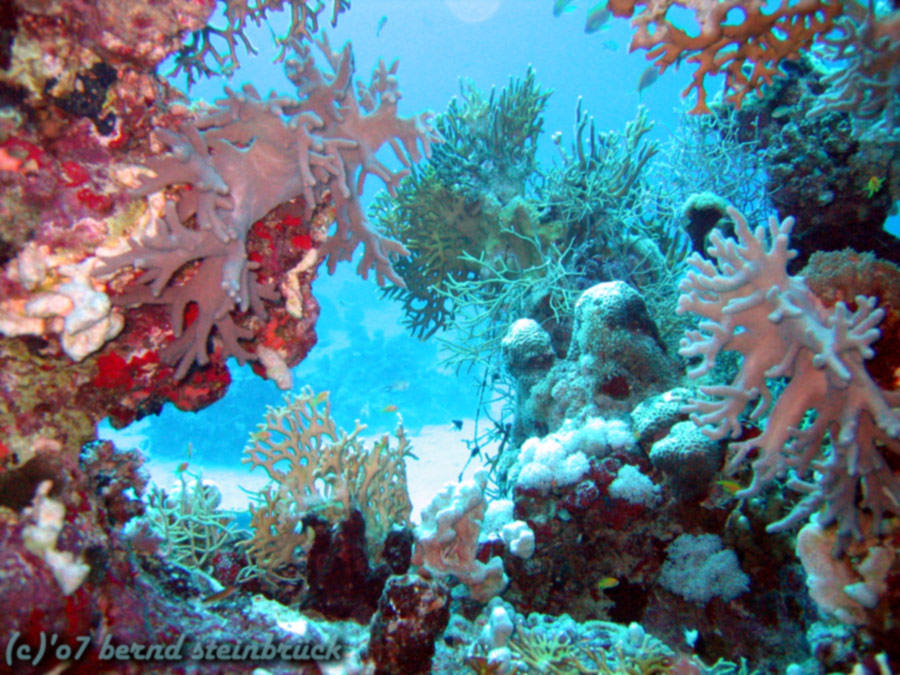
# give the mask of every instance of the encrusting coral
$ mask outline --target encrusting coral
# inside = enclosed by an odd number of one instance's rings
[[[318,254],[332,272],[339,260],[349,260],[360,242],[366,249],[357,271],[365,278],[374,267],[380,285],[387,279],[400,286],[404,283],[393,271],[390,256],[407,254],[403,246],[374,232],[367,224],[358,198],[369,173],[380,177],[391,193],[407,171],[392,172],[375,156],[382,144],[389,143],[404,166],[430,155],[431,143],[441,141],[430,122],[430,112],[403,119],[397,115],[398,91],[395,62],[389,69],[380,61],[368,86],[358,83],[357,96],[352,95],[353,58],[350,45],[335,53],[324,38],[318,44],[333,72],[320,71],[307,45],[295,45],[299,58],[287,61],[288,78],[298,87],[298,100],[270,95],[264,100],[250,84],[240,93],[227,89],[227,98],[219,100],[216,107],[192,121],[185,121],[179,130],[156,129],[157,137],[170,148],[171,154],[146,161],[155,176],[142,176],[136,194],[147,195],[185,184],[191,188],[165,203],[164,214],[152,216],[149,229],[129,239],[127,251],[105,257],[94,274],[107,275],[129,266],[146,271],[137,279],[137,285],[115,300],[121,304],[167,304],[177,340],[164,351],[163,360],[177,365],[176,378],[184,377],[193,363],[208,363],[207,340],[216,327],[226,352],[242,362],[251,356],[237,342],[249,334],[235,326],[229,314],[236,309],[264,318],[263,300],[276,298],[273,290],[258,283],[252,273],[257,265],[248,259],[245,243],[251,226],[278,205],[302,196],[308,220],[317,204],[328,197],[334,202],[337,231],[321,247]],[[178,270],[192,262],[197,263],[194,276],[181,285],[168,284]],[[196,303],[196,318],[185,330],[183,317],[189,303]],[[191,218],[196,218],[196,230],[184,226]]]
[[[796,253],[787,247],[794,219],[769,219],[768,231],[760,225],[752,232],[741,214],[731,207],[729,213],[735,223],[736,239],[727,239],[714,230],[708,251],[714,262],[695,253],[689,261],[693,269],[682,282],[678,312],[694,312],[704,320],[683,339],[680,353],[687,358],[701,357],[701,363],[688,372],[694,379],[710,371],[721,351],[737,351],[744,357],[739,373],[730,385],[712,385],[699,388],[708,398],[695,400],[685,408],[711,439],[738,438],[742,432],[740,417],[747,405],[756,402],[749,419],[768,417],[761,435],[731,444],[729,469],[735,471],[755,452],[753,482],[734,496],[741,498],[757,495],[772,480],[794,470],[788,485],[806,495],[785,518],[768,526],[774,532],[797,524],[824,505],[819,521],[823,527],[838,524],[837,553],[846,550],[848,542],[877,534],[887,514],[900,514],[900,480],[881,453],[900,453],[900,417],[895,409],[900,403],[900,392],[879,388],[865,369],[865,361],[875,356],[872,346],[881,335],[877,327],[884,315],[874,299],[857,295],[853,312],[841,301],[830,310],[808,289],[802,277],[788,276],[785,265]],[[767,379],[789,377],[788,385],[775,398]],[[802,479],[811,466],[818,475],[815,484]],[[863,509],[871,513],[871,519],[861,519]],[[814,419],[806,420],[809,409],[815,411]],[[822,452],[828,438],[830,450]]]

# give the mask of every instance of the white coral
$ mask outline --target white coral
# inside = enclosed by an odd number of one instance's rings
[[[719,351],[737,351],[744,357],[739,372],[732,384],[700,387],[708,399],[692,401],[685,409],[710,438],[738,437],[741,432],[740,416],[748,404],[755,402],[750,419],[767,418],[762,435],[731,445],[730,471],[734,471],[755,451],[753,483],[735,495],[740,498],[756,495],[767,483],[793,469],[797,476],[788,483],[808,496],[784,519],[769,526],[770,530],[783,529],[803,520],[825,503],[823,526],[838,522],[841,542],[864,537],[858,516],[860,508],[868,508],[874,516],[870,525],[876,532],[886,512],[900,513],[900,480],[890,470],[876,444],[877,440],[887,451],[900,452],[900,415],[891,408],[900,405],[900,393],[881,390],[865,371],[864,360],[873,357],[872,345],[881,335],[876,327],[884,315],[872,299],[858,296],[854,313],[842,302],[829,309],[808,289],[802,277],[787,275],[786,263],[797,254],[787,247],[794,219],[769,219],[768,232],[762,226],[751,232],[742,214],[730,207],[737,239],[725,238],[717,231],[712,232],[709,253],[715,263],[695,253],[688,261],[694,269],[681,281],[678,313],[693,312],[703,317],[698,330],[688,332],[679,349],[684,357],[701,357],[701,363],[688,373],[696,378],[712,370]],[[774,399],[767,378],[789,377],[788,386]],[[820,474],[816,485],[799,480],[811,468]],[[830,434],[832,451],[819,460],[825,435]],[[818,413],[813,423],[804,428],[805,413],[812,408]]]
[[[66,507],[60,502],[48,497],[53,482],[48,480],[40,483],[35,495],[32,507],[25,512],[32,517],[33,523],[23,527],[23,538],[26,549],[43,559],[50,568],[64,595],[70,595],[80,586],[90,570],[88,565],[79,560],[70,551],[61,552],[56,549],[57,539],[63,528]]]

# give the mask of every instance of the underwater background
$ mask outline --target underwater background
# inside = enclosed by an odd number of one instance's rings
[[[819,0],[258,0],[168,0],[143,6],[95,0],[11,1],[0,16],[0,606],[0,672],[619,673],[892,673],[900,662],[900,244],[900,120],[900,11],[892,2]]]

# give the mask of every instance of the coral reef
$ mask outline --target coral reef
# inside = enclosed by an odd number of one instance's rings
[[[673,385],[679,368],[660,342],[658,332],[639,293],[625,282],[614,281],[599,284],[583,292],[575,304],[572,337],[565,359],[558,359],[540,373],[522,372],[513,361],[511,374],[518,384],[517,416],[513,423],[513,440],[520,442],[531,435],[542,435],[560,428],[564,420],[584,421],[588,416],[596,416],[601,409],[627,411],[630,406],[654,391],[661,391]],[[505,349],[506,358],[513,358],[517,350]],[[507,333],[506,340],[513,341],[515,334]]]
[[[5,111],[0,127],[3,226],[0,230],[3,299],[0,303],[0,360],[4,373],[0,421],[10,453],[2,459],[18,464],[27,461],[38,433],[56,439],[72,454],[94,437],[89,428],[108,415],[119,425],[158,410],[168,400],[187,410],[204,406],[221,397],[230,381],[221,347],[212,347],[210,368],[173,381],[176,368],[160,359],[173,335],[164,312],[150,305],[124,308],[114,300],[123,294],[124,277],[107,284],[97,280],[99,250],[142,226],[171,224],[159,199],[150,199],[150,208],[127,191],[139,165],[162,149],[150,140],[151,128],[175,127],[190,116],[176,92],[152,72],[161,59],[181,45],[182,31],[202,27],[212,9],[208,3],[160,3],[148,8],[121,7],[102,2],[15,5],[14,44],[8,69],[2,75]],[[262,285],[277,284],[314,244],[308,241],[309,228],[325,209],[314,205],[310,223],[293,216],[293,233],[274,224],[279,214],[262,214],[246,246]],[[251,316],[234,316],[238,335],[258,334],[261,346],[278,351],[282,360],[297,363],[316,340],[313,328],[318,310],[308,288],[312,270],[297,285],[296,297],[307,312],[300,321],[275,308],[265,323]],[[182,318],[186,334],[200,333],[192,301]],[[178,270],[176,286],[197,270]],[[261,229],[267,241],[257,241]]]
[[[187,658],[203,661],[203,641],[215,641],[231,654],[250,644],[294,644],[306,640],[321,645],[337,642],[338,635],[334,628],[303,619],[297,614],[280,618],[258,600],[246,598],[204,603],[203,599],[214,598],[222,587],[209,578],[158,556],[158,540],[137,529],[128,535],[120,528],[143,509],[140,461],[133,453],[119,453],[108,442],[93,445],[84,455],[82,468],[56,444],[44,444],[26,465],[0,473],[0,598],[6,611],[0,618],[0,630],[12,640],[16,659],[0,663],[0,671],[28,675],[66,669],[76,672],[94,672],[131,669],[177,672],[166,666],[150,665],[151,657],[146,650],[151,644],[180,663]],[[297,664],[271,662],[270,673],[297,672]],[[252,672],[254,663],[231,663],[229,672]],[[52,650],[47,641],[55,634]],[[125,654],[113,662],[112,654]]]
[[[4,461],[27,462],[37,429],[74,452],[94,437],[89,428],[108,415],[117,426],[157,411],[169,400],[185,411],[204,407],[222,396],[230,382],[226,359],[251,360],[257,372],[288,388],[290,371],[316,342],[314,327],[319,309],[309,287],[321,262],[332,269],[362,242],[366,250],[359,271],[400,283],[389,258],[405,249],[368,228],[356,195],[371,173],[393,188],[406,172],[389,170],[375,155],[383,144],[391,144],[405,166],[427,154],[437,137],[427,115],[399,118],[396,64],[377,67],[370,84],[351,91],[354,72],[350,46],[334,53],[324,38],[318,44],[328,65],[320,70],[309,46],[292,35],[288,41],[296,57],[285,64],[298,97],[259,96],[253,89],[230,91],[217,105],[186,107],[175,90],[152,71],[163,58],[181,47],[184,31],[202,31],[215,3],[163,3],[141,11],[98,2],[62,2],[36,7],[16,5],[15,41],[3,85],[10,112],[0,122],[3,227],[0,236],[3,298],[0,302],[0,360],[5,376],[0,417],[11,451]],[[253,8],[231,2],[228,24],[238,32],[247,20],[261,20],[274,3]],[[320,9],[303,8],[303,25],[313,28]],[[41,393],[41,397],[7,395],[16,390]],[[328,237],[328,227],[337,219],[337,233]],[[335,0],[333,17],[347,5]]]
[[[896,11],[886,14],[877,14],[874,0],[869,0],[868,7],[856,0],[848,0],[845,4],[845,15],[835,19],[836,33],[823,36],[829,62],[842,66],[829,68],[823,82],[830,87],[817,101],[810,114],[815,116],[828,112],[846,111],[854,121],[857,135],[873,131],[878,135],[884,135],[895,143],[900,141],[896,134],[896,122],[900,117],[897,101],[900,89],[896,74],[900,61],[900,47],[897,42],[900,35],[900,18]]]
[[[14,1],[0,23],[0,581],[1,672],[257,672],[731,674],[751,672],[740,654],[764,672],[887,672],[896,659],[900,584],[899,269],[887,261],[843,247],[872,243],[879,256],[897,244],[881,230],[900,187],[895,129],[896,14],[852,1],[784,0],[765,12],[761,0],[610,0],[591,9],[592,20],[634,16],[635,41],[660,70],[689,61],[698,113],[667,146],[656,141],[646,108],[620,132],[601,132],[578,101],[571,144],[553,134],[560,161],[544,172],[535,160],[547,97],[532,71],[487,95],[466,81],[443,117],[399,115],[398,65],[379,62],[368,82],[358,81],[352,47],[334,49],[318,29],[350,6],[349,0],[173,0],[118,6],[107,0]],[[308,387],[268,410],[244,449],[243,463],[267,476],[247,514],[222,509],[223,493],[186,462],[176,469],[174,490],[148,485],[140,455],[95,440],[101,418],[122,426],[171,402],[187,411],[207,406],[230,386],[229,357],[289,391],[294,367],[315,343],[319,306],[312,291],[321,264],[330,271],[356,254],[387,295],[401,301],[409,329],[423,339],[449,327],[449,364],[479,368],[481,402],[468,450],[488,468],[443,487],[412,528],[406,469],[412,445],[399,417],[397,431],[364,443],[362,423],[345,432],[333,419],[331,396]],[[365,363],[366,374],[345,380],[341,412],[395,411],[407,387],[422,406],[433,380],[409,387],[421,364],[400,342],[359,330],[328,367],[348,373]],[[215,103],[188,103],[155,69],[169,55],[187,79],[234,72],[250,25],[268,21],[283,11],[278,59],[295,89],[290,95],[229,88]],[[770,200],[782,211],[805,205],[802,256],[788,249],[791,219],[752,230],[733,202],[757,214]],[[359,199],[371,174],[387,189],[368,222]],[[744,113],[707,102],[706,75],[725,74],[725,98]],[[308,648],[331,663],[293,663],[279,650]],[[819,58],[847,60],[846,75],[809,66]],[[675,26],[677,10],[695,15],[699,35]],[[206,434],[217,441],[241,424],[237,416]],[[671,336],[692,324],[676,356]],[[699,386],[683,386],[685,365]]]
[[[749,99],[736,115],[740,137],[758,147],[759,167],[764,178],[771,205],[750,209],[731,200],[752,222],[761,221],[773,205],[782,219],[792,215],[796,220],[791,240],[799,255],[791,262],[790,271],[796,273],[815,251],[835,251],[848,247],[861,251],[869,250],[879,257],[896,262],[900,259],[900,241],[883,227],[900,192],[900,149],[883,127],[856,123],[852,111],[816,109],[821,100],[836,97],[836,84],[829,79],[820,60],[811,55],[783,67],[786,77],[779,79],[760,96]],[[734,114],[723,108],[712,105],[717,116]]]

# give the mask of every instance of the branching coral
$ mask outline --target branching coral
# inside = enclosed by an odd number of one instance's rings
[[[645,107],[639,106],[635,119],[627,123],[623,133],[614,132],[598,133],[595,129],[593,118],[583,111],[580,97],[576,106],[573,142],[569,153],[563,148],[560,134],[554,138],[562,158],[562,165],[547,173],[542,192],[545,196],[541,209],[550,209],[553,216],[561,218],[569,229],[576,229],[583,233],[599,223],[600,217],[624,203],[630,204],[636,193],[645,167],[658,151],[658,143],[644,138],[653,128]]]
[[[187,186],[165,204],[164,213],[153,215],[148,229],[129,240],[127,251],[106,258],[94,274],[110,274],[130,265],[145,271],[137,280],[137,286],[119,298],[121,304],[161,303],[169,306],[171,323],[177,339],[164,354],[165,361],[178,364],[175,377],[184,377],[193,362],[203,365],[208,360],[207,341],[214,327],[218,330],[226,354],[244,360],[250,356],[237,343],[248,335],[235,326],[229,314],[236,309],[264,317],[263,300],[276,298],[273,290],[256,282],[245,244],[252,225],[280,204],[301,196],[309,219],[318,203],[329,198],[334,202],[337,230],[319,249],[318,256],[332,272],[339,260],[349,260],[360,242],[366,249],[357,271],[365,278],[373,267],[380,285],[387,279],[400,286],[404,283],[394,272],[390,257],[407,253],[403,246],[372,231],[366,222],[358,197],[369,174],[380,177],[392,193],[407,170],[391,171],[375,155],[387,142],[405,167],[430,154],[432,142],[441,140],[431,125],[429,112],[403,119],[396,114],[400,96],[395,75],[397,65],[378,64],[368,87],[358,83],[357,97],[350,93],[354,68],[350,44],[333,53],[326,38],[318,44],[333,72],[320,71],[307,45],[297,45],[298,59],[286,62],[288,76],[298,89],[299,98],[261,97],[250,84],[239,93],[226,89],[227,97],[206,114],[184,124],[178,132],[157,128],[157,137],[170,148],[171,154],[147,161],[155,176],[143,176],[138,195]],[[193,265],[190,275],[173,283],[176,273],[189,263]],[[195,305],[196,317],[191,323],[184,320],[190,303]]]
[[[205,569],[211,564],[213,556],[227,543],[234,540],[233,518],[218,511],[222,496],[218,488],[211,484],[204,484],[200,475],[191,474],[191,482],[186,479],[187,472],[183,470],[178,473],[180,485],[176,492],[170,495],[155,485],[151,487],[148,497],[147,517],[153,530],[161,536],[166,557],[185,566]]]
[[[436,150],[432,164],[436,166],[447,185],[458,184],[469,199],[478,196],[485,191],[494,193],[503,201],[523,192],[524,184],[534,169],[538,137],[543,129],[543,113],[552,90],[542,90],[536,80],[534,70],[529,66],[523,79],[511,80],[497,98],[494,87],[487,96],[469,80],[460,81],[460,97],[451,100],[447,112],[438,118],[438,128],[448,142]]]
[[[634,120],[627,123],[623,132],[597,132],[592,118],[582,109],[580,99],[576,108],[573,143],[567,151],[563,146],[560,134],[553,137],[563,162],[546,173],[540,192],[542,216],[547,219],[557,219],[566,233],[566,240],[577,242],[568,269],[577,273],[577,288],[583,290],[601,281],[624,280],[642,293],[656,316],[665,317],[674,305],[674,280],[686,253],[685,238],[668,218],[666,226],[660,225],[662,218],[645,218],[643,211],[663,200],[651,192],[646,173],[659,150],[658,142],[646,139],[653,127],[644,107],[640,106]],[[669,185],[671,179],[668,175],[662,185]]]
[[[319,29],[320,15],[327,5],[322,2],[311,3],[306,0],[257,0],[253,5],[247,0],[223,0],[226,25],[220,29],[209,24],[191,34],[191,42],[185,45],[176,56],[176,66],[171,75],[175,76],[180,72],[185,72],[189,85],[195,83],[197,74],[209,77],[217,75],[231,75],[240,64],[238,57],[238,42],[242,43],[248,53],[257,54],[256,50],[244,33],[249,19],[258,26],[268,20],[270,12],[281,12],[285,10],[285,3],[290,11],[289,26],[286,35],[274,38],[281,48],[276,63],[284,60],[291,40],[309,40]],[[338,15],[350,7],[350,0],[330,0],[330,24],[336,26]],[[228,50],[223,52],[216,45],[221,42]],[[207,58],[215,62],[216,68],[208,64]]]
[[[457,309],[458,314],[454,324],[454,336],[440,339],[448,354],[445,364],[458,368],[477,366],[495,368],[504,334],[511,322],[532,312],[538,298],[555,325],[562,325],[568,320],[580,292],[576,284],[577,273],[573,271],[571,249],[561,251],[554,246],[543,247],[539,241],[532,239],[535,250],[540,251],[543,262],[523,270],[513,269],[503,263],[488,265],[483,256],[477,259],[467,254],[463,256],[463,260],[483,270],[481,276],[463,280],[449,279],[439,294]]]
[[[767,418],[761,435],[731,444],[729,468],[733,472],[755,453],[753,483],[735,494],[739,498],[752,496],[790,469],[796,474],[787,484],[806,495],[787,517],[769,526],[771,532],[797,524],[824,505],[819,522],[824,528],[836,523],[839,552],[852,540],[876,535],[887,513],[900,514],[900,480],[882,455],[900,452],[899,392],[879,389],[863,365],[873,355],[884,310],[875,308],[875,300],[857,295],[854,312],[842,301],[829,310],[807,287],[802,278],[787,275],[786,264],[796,253],[787,247],[793,220],[769,219],[768,232],[761,226],[752,232],[740,212],[730,208],[737,239],[727,239],[715,230],[708,250],[715,263],[696,254],[689,261],[693,269],[682,282],[678,311],[701,315],[700,330],[688,332],[679,353],[688,358],[701,357],[701,363],[688,373],[694,378],[711,371],[721,350],[739,351],[744,360],[732,384],[700,387],[711,400],[695,400],[686,408],[710,438],[738,437],[741,433],[740,416],[749,403],[756,401],[750,419]],[[789,377],[788,384],[775,399],[767,379]],[[811,467],[818,475],[815,484],[801,479]],[[860,519],[861,510],[872,512],[869,520]],[[812,421],[804,420],[811,409]]]
[[[253,509],[254,538],[249,542],[249,551],[256,566],[267,572],[292,563],[294,549],[306,542],[306,535],[297,532],[300,516],[312,509],[332,520],[336,520],[353,508],[360,509],[365,520],[367,540],[378,544],[394,524],[407,524],[411,508],[407,490],[405,459],[412,454],[401,423],[396,432],[398,445],[392,448],[387,433],[369,450],[357,437],[365,427],[358,424],[349,435],[337,426],[330,414],[328,391],[316,395],[307,387],[301,395],[287,398],[285,407],[267,409],[264,422],[251,436],[243,461],[253,467],[262,466],[276,485],[262,492],[263,503]]]
[[[697,100],[692,113],[709,113],[703,79],[708,75],[725,74],[726,100],[739,107],[745,95],[771,82],[778,73],[781,60],[798,58],[801,50],[809,48],[815,38],[829,31],[836,17],[840,15],[843,3],[838,0],[781,0],[777,9],[769,12],[765,0],[610,0],[608,7],[616,16],[631,17],[637,14],[631,23],[638,29],[631,40],[631,50],[648,49],[647,58],[655,63],[661,73],[684,60],[697,65],[692,82],[684,91],[685,96],[696,89]],[[685,30],[666,16],[674,6],[693,11],[699,30]]]
[[[435,148],[433,157],[423,171],[417,171],[401,183],[394,199],[380,197],[373,207],[373,215],[383,230],[409,247],[412,257],[397,262],[397,269],[407,286],[387,288],[385,294],[402,302],[407,324],[413,334],[426,339],[453,320],[454,305],[441,293],[448,283],[477,278],[482,268],[471,260],[483,253],[491,264],[497,257],[520,269],[539,262],[539,252],[515,234],[547,236],[538,232],[538,219],[534,207],[523,199],[525,183],[534,170],[537,138],[543,125],[542,114],[550,92],[541,90],[530,67],[522,80],[511,80],[496,98],[494,89],[487,96],[471,82],[462,82],[460,99],[453,98],[446,112],[438,118],[437,125],[446,142]]]

